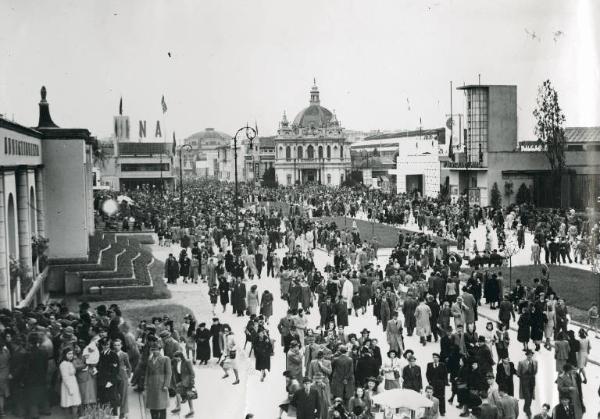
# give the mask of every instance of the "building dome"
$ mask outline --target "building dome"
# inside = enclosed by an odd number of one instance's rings
[[[309,106],[298,113],[294,120],[293,125],[300,128],[319,128],[328,126],[333,116],[332,112],[320,105],[319,90],[315,82],[310,92],[311,97]]]
[[[332,118],[332,112],[325,108],[319,105],[312,105],[302,110],[298,114],[295,118],[293,124],[301,128],[309,128],[313,127],[317,128],[327,126]]]
[[[185,142],[190,145],[198,147],[207,146],[219,146],[228,145],[232,137],[229,135],[219,131],[217,131],[213,128],[206,128],[205,130],[195,133],[186,138]]]

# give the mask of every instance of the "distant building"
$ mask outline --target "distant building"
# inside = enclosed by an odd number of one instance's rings
[[[174,184],[173,162],[174,156],[172,151],[173,143],[161,141],[147,142],[134,142],[130,140],[129,116],[122,114],[122,106],[119,115],[114,116],[114,131],[111,137],[100,141],[101,157],[96,163],[99,175],[98,187],[107,186],[115,190],[131,190],[144,187],[160,188],[162,184],[166,188],[172,188]]]
[[[439,151],[445,145],[445,129],[440,127],[435,129],[421,129],[409,131],[398,131],[389,133],[373,135],[351,145],[351,152],[353,156],[353,169],[363,170],[363,179],[372,178],[383,181],[389,180],[392,190],[398,193],[417,193],[427,196],[438,196],[440,185],[440,162],[439,158],[443,153]],[[367,180],[366,184],[373,183]]]
[[[191,151],[184,151],[182,156],[183,168],[183,176],[208,177],[218,177],[221,170],[219,163],[219,149],[230,147],[232,140],[231,136],[222,132],[217,131],[213,128],[207,128],[204,130],[191,135],[184,140],[184,143],[192,147]]]
[[[560,180],[553,180],[547,158],[538,145],[531,142],[517,142],[517,87],[502,85],[468,85],[457,88],[465,93],[465,120],[466,136],[463,142],[463,149],[446,162],[442,171],[442,183],[449,182],[451,196],[455,199],[462,194],[468,194],[469,203],[484,206],[490,206],[492,188],[496,183],[504,205],[515,202],[518,189],[523,185],[529,188],[535,204],[542,207],[572,207],[581,209],[595,204],[600,194],[600,171],[596,163],[600,157],[600,128],[566,128],[567,147],[565,154],[567,167]]]
[[[244,175],[244,179],[248,181],[256,180],[260,181],[264,175],[265,171],[270,168],[274,167],[275,163],[275,136],[270,136],[266,137],[259,137],[253,141],[253,146],[251,151],[248,143],[245,143],[245,147],[246,151],[245,156]]]
[[[46,96],[46,90],[42,87],[38,126],[31,129],[0,117],[0,308],[11,308],[37,304],[46,300],[49,292],[46,282],[49,269],[40,265],[38,249],[33,242],[41,237],[49,239],[46,254],[50,262],[60,259],[87,259],[89,250],[89,236],[94,233],[94,216],[92,182],[92,162],[97,150],[97,141],[86,128],[60,128],[52,120]],[[26,279],[16,275],[18,269],[25,273]]]
[[[349,148],[341,126],[335,114],[320,104],[319,90],[315,83],[311,89],[309,106],[298,113],[291,125],[284,114],[275,141],[275,169],[277,182],[281,185],[287,185],[311,183],[317,183],[334,186],[339,186],[344,180],[351,168]]]

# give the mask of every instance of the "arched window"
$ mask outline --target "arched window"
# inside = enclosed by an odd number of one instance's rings
[[[290,160],[291,158],[291,148],[290,146],[286,146],[286,160]]]
[[[299,146],[297,150],[297,153],[298,159],[303,159],[303,147],[301,146]]]
[[[330,160],[331,158],[331,149],[330,145],[327,145],[327,152],[326,150],[327,155],[327,159]]]
[[[279,146],[277,158],[279,158],[283,157],[283,146]]]
[[[310,144],[307,148],[307,159],[311,160],[314,159],[314,147],[311,145]]]
[[[340,159],[344,160],[342,159],[344,159],[344,155],[343,153],[344,151],[343,146],[340,146]]]
[[[323,146],[319,145],[318,148],[318,158],[321,159],[323,158]]]

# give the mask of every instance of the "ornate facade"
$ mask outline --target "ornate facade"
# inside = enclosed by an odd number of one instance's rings
[[[275,169],[277,182],[281,185],[303,184],[311,182],[334,186],[339,186],[344,180],[351,169],[351,162],[349,148],[343,129],[335,114],[320,105],[319,90],[315,83],[310,92],[310,102],[308,107],[302,110],[290,125],[285,112],[278,130],[278,134],[275,138]]]

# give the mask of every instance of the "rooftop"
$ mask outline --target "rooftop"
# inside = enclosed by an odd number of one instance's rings
[[[422,136],[433,135],[437,135],[440,133],[445,133],[445,128],[436,128],[434,129],[424,129],[408,131],[397,131],[392,133],[378,134],[366,137],[363,141],[378,140],[389,139],[407,137]]]
[[[456,89],[459,90],[466,90],[475,88],[479,88],[484,87],[482,88],[497,87],[511,87],[515,88],[518,86],[514,85],[497,85],[473,84],[469,84],[471,85],[466,85],[457,87]]]

